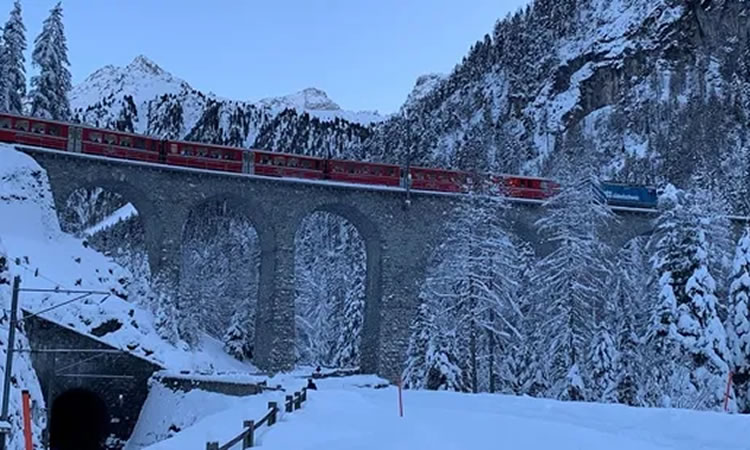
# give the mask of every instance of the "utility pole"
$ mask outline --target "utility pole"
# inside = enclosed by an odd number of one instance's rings
[[[10,387],[12,370],[13,356],[15,344],[15,334],[17,318],[18,301],[19,293],[20,277],[15,275],[13,283],[11,306],[11,310],[7,346],[7,354],[4,377],[2,404],[2,409],[0,413],[0,422],[8,422],[9,403]],[[5,450],[6,444],[7,434],[0,432],[0,450]]]
[[[409,118],[408,111],[405,111],[404,116],[404,120],[406,123],[406,154],[405,171],[404,178],[406,198],[405,199],[405,207],[410,206],[411,202],[410,196],[411,180],[411,176],[410,167],[412,151],[413,141],[413,137],[410,124],[408,120]]]

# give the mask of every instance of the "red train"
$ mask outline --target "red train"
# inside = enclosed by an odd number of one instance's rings
[[[270,176],[335,181],[339,182],[397,187],[406,185],[407,179],[413,190],[452,192],[464,192],[471,175],[465,172],[417,167],[409,167],[409,177],[405,177],[405,170],[395,165],[329,159],[282,153],[180,141],[166,140],[140,135],[94,128],[83,125],[4,114],[0,114],[0,142],[23,144],[65,151],[209,170]],[[506,175],[493,175],[489,178],[508,197],[542,200],[551,196],[559,190],[559,185],[552,180],[537,178]]]

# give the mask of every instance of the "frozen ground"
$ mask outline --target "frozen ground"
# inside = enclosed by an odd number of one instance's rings
[[[256,443],[266,450],[296,449],[319,450],[365,450],[398,449],[461,450],[493,448],[535,450],[662,450],[669,449],[692,450],[745,450],[749,448],[750,419],[742,416],[679,410],[631,408],[619,405],[573,403],[485,394],[475,395],[444,392],[404,391],[404,418],[398,417],[397,388],[374,389],[360,386],[375,385],[383,381],[374,377],[356,376],[317,380],[319,390],[311,393],[302,410],[282,417],[276,426],[259,430]],[[150,446],[147,450],[188,449],[204,449],[207,441],[226,442],[240,431],[243,420],[258,419],[265,413],[267,401],[281,400],[283,393],[272,393],[240,399],[195,392],[175,400],[169,393],[157,392],[150,397],[142,419],[152,423],[168,416],[171,421],[187,416],[193,423],[171,438]],[[293,390],[303,385],[305,380],[290,375],[273,380]],[[203,411],[202,417],[196,417],[196,411]]]

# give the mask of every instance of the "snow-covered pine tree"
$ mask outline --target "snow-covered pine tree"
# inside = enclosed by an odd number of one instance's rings
[[[333,353],[332,362],[335,367],[350,368],[359,367],[360,359],[360,350],[361,334],[364,318],[364,311],[365,305],[363,294],[364,290],[364,286],[358,286],[351,290],[345,291],[344,306],[342,316],[343,321]],[[353,269],[365,272],[365,264],[357,264]],[[364,276],[356,276],[356,282],[361,284],[364,280]]]
[[[616,402],[634,406],[643,406],[643,372],[640,340],[636,327],[640,317],[644,317],[643,303],[647,287],[647,273],[646,266],[647,262],[641,247],[641,239],[637,238],[628,243],[618,254],[617,269],[614,274],[614,285],[610,287],[610,295],[607,304],[615,310],[613,314],[616,332],[616,345],[618,353],[615,369],[615,389],[613,395]]]
[[[712,274],[713,266],[722,264],[719,256],[714,254],[723,246],[717,243],[724,239],[725,214],[710,208],[711,192],[696,190],[684,193],[668,185],[660,200],[662,213],[656,223],[654,267],[659,280],[659,299],[654,310],[654,317],[649,334],[650,360],[647,365],[652,369],[649,392],[649,402],[657,406],[674,406],[676,400],[682,406],[716,409],[721,407],[729,371],[725,329],[718,317],[715,279]]]
[[[632,406],[643,406],[643,388],[641,384],[642,362],[640,351],[640,341],[633,329],[632,319],[625,317],[620,329],[620,333],[618,337],[618,346],[619,353],[617,363],[617,377],[615,381],[615,393],[617,402]]]
[[[543,329],[541,333],[546,353],[543,358],[546,362],[552,388],[549,395],[561,399],[581,400],[588,397],[585,381],[587,377],[586,359],[590,343],[593,337],[592,329],[603,304],[604,282],[612,276],[607,257],[608,250],[599,238],[599,229],[614,220],[614,216],[607,206],[599,188],[599,182],[591,162],[582,161],[575,165],[568,155],[561,155],[558,178],[562,181],[561,191],[545,202],[546,213],[537,223],[539,232],[557,247],[539,263],[533,283],[533,298],[545,305]]]
[[[363,324],[366,266],[366,254],[363,240],[353,225],[340,216],[325,212],[316,212],[305,219],[295,238],[295,260],[297,351],[299,362],[307,364],[356,367],[359,363],[360,334]]]
[[[656,282],[656,294],[647,335],[648,350],[645,365],[648,369],[646,395],[649,406],[664,407],[671,407],[674,394],[674,387],[671,381],[676,375],[681,358],[676,342],[677,298],[687,281],[689,268],[686,264],[687,250],[683,243],[682,230],[686,223],[683,201],[684,193],[671,185],[667,185],[657,201],[660,212],[655,224],[655,231],[649,245],[654,249],[652,260]]]
[[[72,87],[67,54],[67,45],[64,32],[62,3],[58,3],[50,11],[49,17],[45,19],[41,33],[35,40],[35,46],[32,56],[32,65],[39,69],[39,75],[33,76],[31,80],[31,116],[59,120],[67,120],[70,116],[70,109],[68,94]]]
[[[452,308],[444,308],[454,317],[446,323],[452,322],[458,340],[459,355],[462,359],[461,366],[471,381],[472,391],[478,391],[480,383],[478,371],[480,354],[488,352],[496,353],[511,335],[520,336],[517,329],[520,318],[519,298],[520,260],[516,246],[505,224],[504,215],[507,205],[492,185],[475,173],[470,181],[470,191],[456,208],[446,232],[447,239],[436,253],[435,269],[429,277],[423,290],[427,295],[437,297],[452,304]],[[487,377],[496,380],[496,365],[494,361]],[[495,348],[482,349],[481,342],[485,342]],[[493,382],[493,388],[504,389]],[[481,382],[489,387],[489,379]],[[492,339],[482,334],[492,333]]]
[[[173,344],[177,344],[180,339],[178,328],[178,314],[171,300],[164,294],[157,295],[155,318],[155,328],[159,336],[163,339]]]
[[[720,410],[724,402],[725,388],[729,371],[728,361],[730,360],[725,329],[718,315],[717,285],[711,271],[720,271],[721,257],[715,253],[724,246],[717,243],[717,239],[724,240],[725,230],[719,225],[725,223],[725,212],[709,209],[713,198],[710,192],[698,189],[688,195],[689,214],[693,226],[686,230],[693,239],[685,239],[689,246],[687,257],[690,261],[692,272],[685,285],[683,295],[677,297],[677,316],[676,327],[677,335],[683,349],[689,356],[691,375],[690,380],[697,392],[700,403],[698,407],[702,409]],[[733,392],[730,392],[730,409],[735,407]]]
[[[253,350],[250,330],[254,328],[252,321],[251,306],[248,301],[244,301],[233,315],[229,326],[223,338],[224,348],[226,352],[240,361],[252,359],[252,350]]]
[[[734,259],[729,291],[729,315],[727,319],[727,329],[731,358],[730,367],[734,374],[735,389],[737,396],[738,410],[743,413],[750,413],[750,229],[746,229],[738,242]]]
[[[522,321],[519,330],[522,338],[511,342],[510,358],[517,359],[510,364],[517,365],[518,370],[513,372],[517,374],[516,381],[518,387],[517,394],[535,397],[543,397],[549,391],[550,387],[544,362],[543,334],[539,325],[545,321],[545,309],[543,303],[536,301],[531,286],[536,277],[537,260],[532,247],[527,243],[519,243],[522,272],[520,284],[521,288],[520,305]]]
[[[408,389],[422,389],[426,387],[426,383],[428,370],[427,363],[427,356],[434,345],[434,337],[438,334],[435,325],[433,312],[424,298],[410,327],[410,336],[406,356],[405,367],[402,376],[403,386]]]
[[[612,403],[617,400],[615,391],[617,374],[617,360],[618,356],[614,341],[605,320],[600,320],[597,326],[591,348],[591,352],[589,356],[590,372],[591,383],[589,387],[590,399],[596,401],[608,403]]]
[[[16,114],[21,114],[23,109],[23,100],[26,94],[25,58],[23,53],[26,49],[25,27],[22,20],[20,0],[15,0],[10,16],[3,29],[3,44],[0,59],[2,66],[0,77],[2,81],[0,96],[0,108],[4,111]]]

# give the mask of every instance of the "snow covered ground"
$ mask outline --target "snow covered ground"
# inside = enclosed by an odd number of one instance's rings
[[[743,416],[681,410],[632,408],[619,405],[578,403],[484,394],[475,395],[444,392],[404,391],[404,418],[398,416],[396,387],[377,389],[369,387],[384,381],[370,375],[317,380],[319,390],[311,393],[302,410],[283,416],[275,427],[259,429],[255,442],[265,449],[352,450],[400,449],[461,450],[487,448],[538,450],[662,450],[669,449],[692,450],[744,450],[748,449],[748,418]],[[206,441],[218,441],[223,444],[240,432],[243,420],[258,419],[265,414],[267,402],[283,399],[283,392],[243,398],[233,398],[193,391],[176,400],[158,390],[150,396],[141,422],[178,421],[183,424],[193,423],[171,438],[150,446],[147,450],[188,449],[204,449]],[[275,380],[292,390],[304,385],[305,378],[288,375]],[[144,426],[140,423],[131,445],[143,436]],[[196,411],[202,411],[203,417],[196,417]]]

